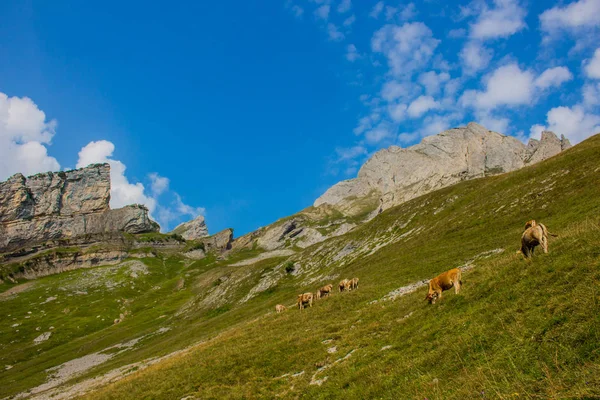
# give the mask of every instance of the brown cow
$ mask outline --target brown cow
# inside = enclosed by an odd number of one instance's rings
[[[349,281],[350,283],[350,290],[354,290],[358,288],[358,284],[359,278],[354,278]]]
[[[455,288],[455,292],[457,295],[460,291],[462,285],[461,276],[461,272],[459,268],[455,268],[445,272],[430,280],[429,285],[428,294],[426,295],[426,299],[430,304],[434,304],[437,299],[441,299],[443,291],[451,289],[453,287]]]
[[[326,285],[317,290],[316,295],[316,299],[319,299],[326,296],[330,295],[333,288],[333,284],[330,284]]]
[[[311,293],[306,293],[298,295],[297,301],[298,309],[302,310],[305,308],[305,304],[308,304],[309,307],[312,307],[313,298],[313,294]]]
[[[284,305],[278,304],[275,308],[277,313],[280,313],[286,310],[287,309]]]
[[[541,244],[544,253],[548,253],[548,236],[551,235],[556,237],[557,235],[550,233],[545,225],[541,223],[538,223],[534,220],[530,220],[525,225],[525,230],[522,235],[521,242],[521,249],[516,253],[521,253],[526,258],[533,256],[535,247]]]
[[[350,282],[348,279],[344,279],[340,281],[340,287],[339,285],[340,291],[340,293],[344,291],[345,290],[350,290]]]

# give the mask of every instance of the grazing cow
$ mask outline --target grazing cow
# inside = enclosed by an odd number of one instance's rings
[[[302,310],[305,308],[305,304],[308,304],[309,307],[312,307],[313,298],[313,294],[311,293],[306,293],[298,295],[297,301],[298,309]]]
[[[287,309],[284,305],[278,304],[275,308],[277,313],[280,313],[286,310]]]
[[[556,237],[557,235],[550,233],[544,224],[538,223],[534,220],[530,220],[525,225],[525,230],[522,235],[521,242],[521,249],[516,253],[521,253],[526,258],[533,256],[535,247],[541,244],[544,253],[548,253],[548,236],[551,235]]]
[[[340,293],[344,291],[345,290],[350,290],[350,282],[348,279],[344,279],[340,281],[340,287],[339,285],[340,291]]]
[[[358,284],[359,278],[354,278],[349,281],[350,283],[350,290],[354,290],[358,288]]]
[[[430,280],[429,285],[428,294],[426,295],[426,299],[430,304],[434,304],[436,300],[442,298],[442,292],[450,289],[453,287],[455,288],[455,292],[457,295],[460,291],[462,285],[461,276],[461,272],[459,268],[455,268],[441,274],[434,278]]]
[[[317,290],[316,295],[316,299],[319,299],[326,296],[330,295],[333,288],[333,284],[330,284],[326,285]]]

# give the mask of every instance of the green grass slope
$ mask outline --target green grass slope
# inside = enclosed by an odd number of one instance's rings
[[[93,399],[190,398],[425,398],[429,399],[466,398],[588,398],[600,396],[600,136],[596,136],[560,155],[535,166],[500,176],[466,182],[422,197],[388,211],[349,234],[308,250],[296,259],[318,267],[323,274],[361,277],[359,290],[330,297],[304,312],[293,310],[278,315],[272,313],[235,326],[190,353],[169,359],[88,396]],[[450,292],[435,306],[426,305],[424,288],[393,301],[380,300],[388,291],[473,260],[473,268],[464,273],[464,292],[457,296]],[[538,254],[529,262],[516,255],[524,222],[532,218],[542,221],[559,237],[550,240],[550,254]],[[366,243],[365,255],[343,262],[332,261],[331,252],[350,242],[359,250]],[[261,300],[265,311],[277,302],[294,300],[292,294],[282,283]],[[297,280],[296,292],[308,289],[307,280]]]
[[[73,271],[32,281],[22,292],[8,296],[6,291],[18,289],[14,285],[0,284],[0,366],[12,366],[0,370],[0,398],[14,395],[50,381],[55,374],[51,369],[68,361],[100,353],[112,355],[102,363],[60,383],[71,384],[147,358],[165,355],[204,340],[190,352],[172,357],[87,396],[100,399],[241,398],[444,398],[580,398],[600,396],[599,366],[600,190],[600,136],[596,136],[550,160],[509,174],[469,181],[431,193],[389,210],[347,234],[304,249],[289,258],[271,258],[240,267],[233,263],[260,255],[260,249],[238,251],[225,260],[210,257],[195,262],[176,254],[158,252],[155,258],[142,259],[147,268],[132,275],[130,264]],[[432,307],[424,301],[425,288],[392,301],[383,299],[390,291],[467,263],[473,268],[463,273],[464,289],[460,296],[449,293]],[[361,280],[357,292],[335,294],[303,312],[293,309],[281,314],[272,313],[276,304],[292,305],[297,294],[356,275]],[[560,237],[550,239],[550,254],[537,254],[530,263],[515,255],[524,223],[533,218],[544,223]],[[50,339],[35,345],[37,335],[52,331]],[[127,310],[124,321],[114,325],[113,321]],[[295,271],[285,271],[290,262],[295,264]]]

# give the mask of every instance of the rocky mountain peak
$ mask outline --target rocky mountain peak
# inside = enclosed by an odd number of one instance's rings
[[[534,139],[530,139],[527,145],[527,149],[529,154],[528,163],[536,163],[559,153],[571,147],[569,140],[562,135],[560,139],[558,138],[556,134],[550,131],[543,131],[540,140]]]
[[[450,129],[439,134],[426,137],[419,144],[406,148],[395,146],[376,152],[360,169],[356,178],[340,182],[329,189],[314,202],[315,207],[325,204],[333,205],[345,214],[354,215],[380,206],[385,209],[432,191],[448,186],[463,180],[477,178],[512,171],[553,156],[570,147],[570,143],[564,136],[560,139],[552,132],[543,132],[541,140],[531,140],[527,146],[514,137],[492,131],[479,124],[472,122],[466,126]]]

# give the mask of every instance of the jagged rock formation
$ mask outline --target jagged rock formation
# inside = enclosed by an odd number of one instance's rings
[[[405,149],[395,146],[379,151],[361,167],[357,178],[340,182],[329,189],[314,202],[315,208],[324,204],[334,205],[346,215],[356,215],[367,210],[377,209],[378,204],[383,210],[424,194],[453,184],[463,180],[472,179],[512,171],[548,158],[557,154],[571,146],[569,142],[563,135],[560,140],[553,132],[543,132],[541,140],[531,140],[526,146],[516,138],[491,131],[475,123],[471,123],[464,127],[451,129],[434,136],[424,138],[421,143]]]
[[[159,225],[149,218],[147,208],[141,205],[132,205],[113,210],[109,208],[110,194],[110,166],[106,164],[95,164],[78,170],[42,173],[26,178],[21,174],[16,174],[4,182],[0,182],[0,252],[13,250],[20,247],[55,239],[68,238],[84,235],[119,231],[133,233],[154,232],[159,230]]]
[[[206,251],[213,250],[221,251],[221,252],[232,249],[233,235],[233,229],[229,228],[221,231],[216,234],[209,237],[203,238],[202,241],[206,247]]]
[[[200,215],[190,221],[185,222],[177,226],[171,233],[181,235],[184,239],[189,240],[204,238],[209,236],[208,229],[205,222],[205,218],[201,215]]]

